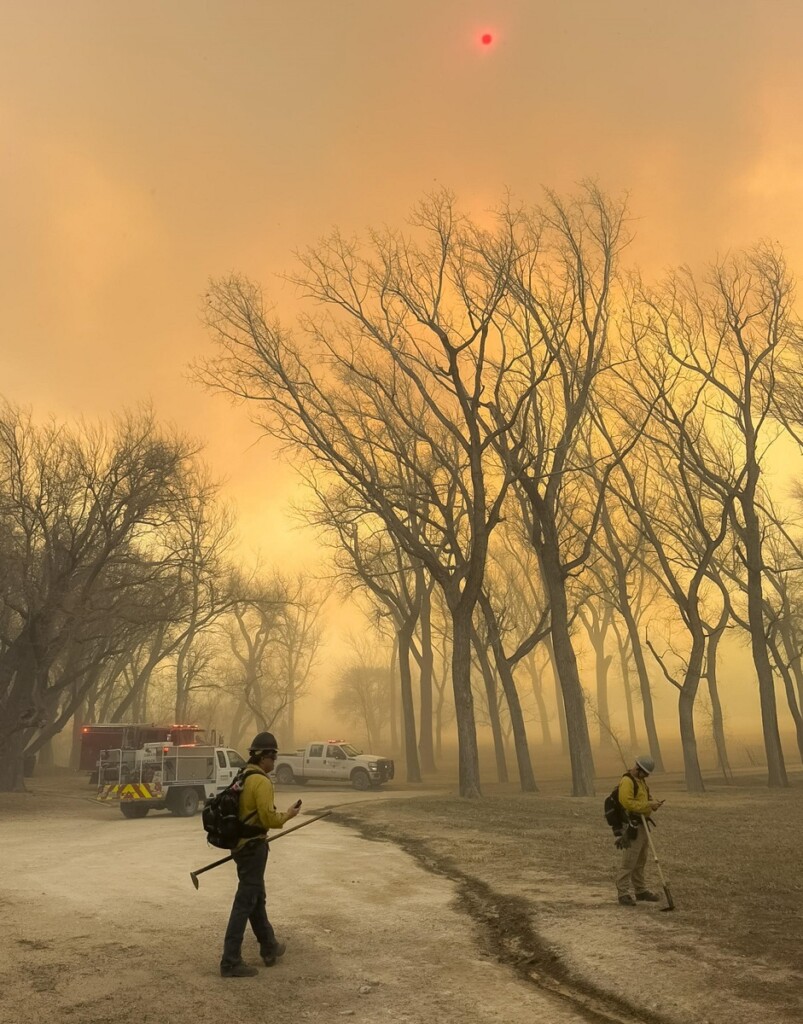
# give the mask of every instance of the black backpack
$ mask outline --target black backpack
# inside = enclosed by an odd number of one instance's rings
[[[202,812],[202,825],[207,834],[207,840],[210,845],[226,850],[233,850],[242,838],[253,838],[265,833],[265,828],[255,825],[247,825],[247,821],[254,817],[256,810],[244,822],[239,819],[239,801],[247,775],[252,774],[244,770],[239,772],[230,785],[216,795],[207,799]]]
[[[604,816],[607,823],[613,830],[615,836],[619,837],[630,823],[629,815],[619,801],[619,786],[618,784],[604,800]],[[627,772],[627,776],[633,781],[633,794],[635,799],[637,791],[637,783],[634,777]]]

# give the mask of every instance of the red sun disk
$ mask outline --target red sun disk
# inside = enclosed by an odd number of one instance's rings
[[[493,36],[489,33],[484,33],[481,37],[481,43],[485,46],[489,46],[493,41]]]

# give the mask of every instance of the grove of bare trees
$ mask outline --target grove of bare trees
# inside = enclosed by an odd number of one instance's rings
[[[573,794],[593,793],[595,772],[590,721],[603,747],[621,743],[611,723],[609,676],[613,664],[623,682],[630,746],[643,734],[660,768],[664,758],[653,704],[656,687],[673,687],[687,786],[702,791],[695,717],[702,682],[722,770],[730,774],[717,666],[720,641],[726,634],[749,648],[770,786],[787,784],[776,694],[779,680],[800,747],[802,733],[798,604],[802,543],[790,495],[773,504],[767,463],[778,444],[799,447],[801,326],[792,302],[793,286],[781,252],[766,244],[728,258],[698,278],[685,269],[650,287],[622,263],[629,236],[626,206],[589,185],[567,200],[550,192],[536,209],[505,202],[490,227],[462,214],[447,191],[423,199],[405,231],[384,229],[359,240],[334,233],[301,255],[294,275],[305,310],[292,324],[283,322],[257,284],[235,276],[210,285],[206,318],[217,352],[196,369],[202,383],[246,401],[258,426],[280,442],[309,483],[309,519],[329,537],[340,584],[366,596],[377,618],[392,623],[399,692],[391,671],[388,712],[393,729],[398,705],[408,780],[433,769],[440,670],[448,658],[462,796],[480,796],[477,722],[493,730],[499,778],[506,777],[505,745],[512,742],[521,788],[536,789],[523,697],[535,711],[544,746],[553,743],[544,686],[552,678],[560,741],[570,761]],[[342,678],[341,700],[373,700],[381,687],[376,668]],[[591,651],[592,672],[582,678],[577,656]]]
[[[741,669],[752,692],[769,786],[787,786],[786,759],[795,742],[803,758],[803,485],[778,473],[778,452],[791,465],[803,446],[803,326],[795,309],[793,280],[780,250],[766,243],[728,257],[699,275],[682,268],[651,284],[625,262],[629,238],[627,206],[588,184],[567,199],[550,192],[533,209],[507,200],[492,218],[471,219],[445,190],[424,198],[403,230],[386,228],[355,239],[335,232],[301,254],[293,275],[303,312],[286,323],[257,284],[236,275],[210,284],[205,314],[215,351],[194,369],[199,383],[237,398],[299,472],[305,498],[296,511],[322,542],[315,574],[289,577],[238,562],[235,519],[192,442],[160,426],[148,409],[125,414],[108,427],[37,422],[23,409],[0,408],[0,790],[20,787],[27,758],[49,758],[54,737],[87,721],[141,721],[156,715],[225,728],[232,744],[244,742],[252,730],[279,730],[286,745],[299,742],[296,714],[321,668],[326,600],[333,595],[362,610],[369,630],[356,662],[333,666],[325,711],[401,759],[405,780],[416,784],[442,767],[454,732],[460,795],[482,796],[480,737],[490,736],[496,779],[535,793],[551,758],[566,760],[575,796],[593,794],[598,761],[645,744],[661,771],[677,736],[687,787],[702,792],[701,730],[726,781],[735,771],[728,731],[729,682],[721,670],[724,649],[741,649]],[[673,699],[674,722],[655,710]]]
[[[75,748],[83,722],[146,721],[157,713],[165,721],[186,722],[197,716],[229,721],[239,730],[268,727],[281,715],[292,729],[291,708],[305,690],[321,640],[315,623],[320,603],[311,584],[275,580],[262,584],[244,576],[231,555],[233,521],[190,442],[160,428],[149,410],[123,415],[110,428],[35,422],[29,413],[4,405],[0,417],[0,791],[21,788],[26,758],[47,758],[52,740],[72,722]],[[253,644],[233,640],[238,628]]]

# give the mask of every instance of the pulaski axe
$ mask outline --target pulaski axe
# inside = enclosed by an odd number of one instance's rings
[[[326,810],[275,835],[265,841],[268,845],[278,839],[327,816],[331,814],[332,810]],[[230,861],[233,859],[233,853],[207,865],[195,871],[190,872],[190,877],[193,884],[197,891],[199,887],[198,876],[203,873]],[[248,842],[263,841],[257,839]]]
[[[659,876],[667,902],[667,906],[660,908],[663,912],[671,911],[675,910],[675,904],[668,884],[663,873],[650,832],[647,821],[644,815],[640,815],[646,832],[648,842]]]

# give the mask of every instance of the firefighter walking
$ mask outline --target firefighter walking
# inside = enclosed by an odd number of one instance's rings
[[[273,966],[286,950],[285,942],[278,940],[267,914],[265,876],[269,848],[265,841],[268,829],[281,827],[298,814],[298,804],[282,813],[275,809],[273,784],[267,774],[273,770],[279,747],[272,733],[262,732],[255,737],[249,749],[249,759],[244,772],[245,778],[239,802],[239,819],[261,829],[256,838],[240,840],[232,855],[237,868],[238,884],[226,930],[220,972],[222,977],[250,977],[258,974],[258,969],[243,962],[241,951],[246,927],[249,923],[259,945],[260,955],[266,967]]]

